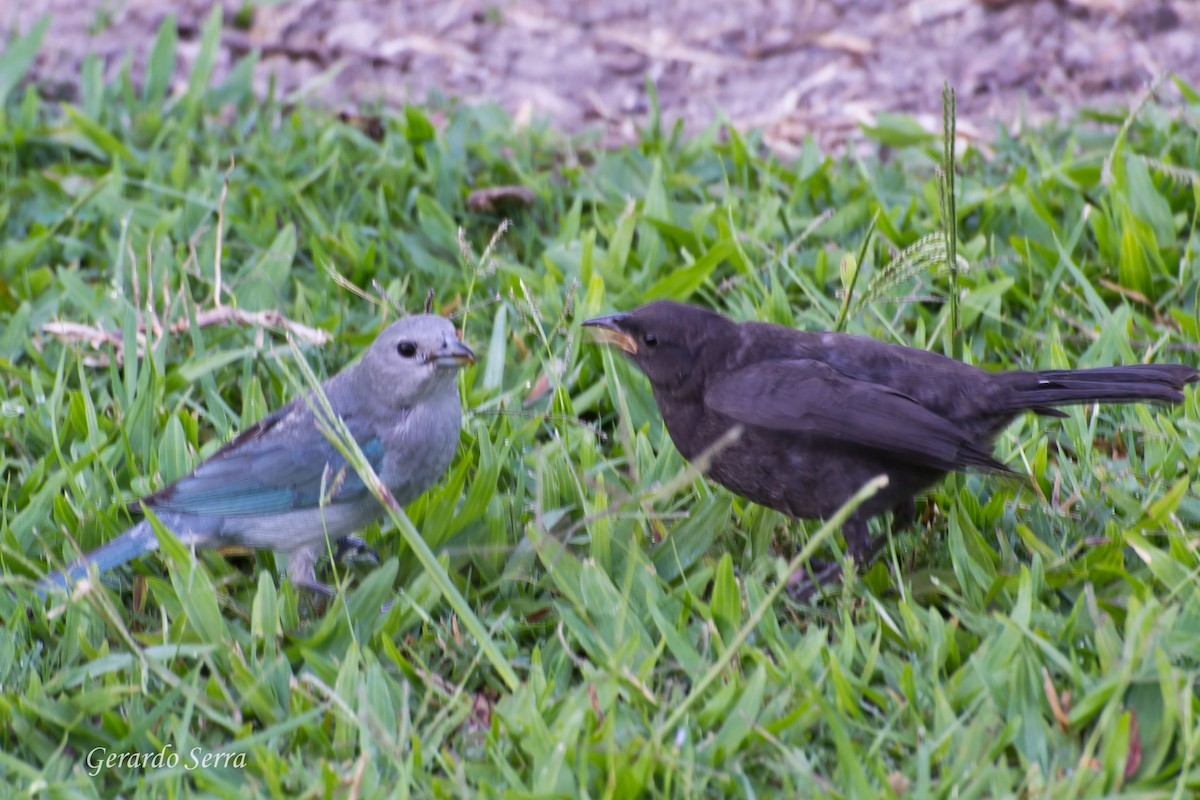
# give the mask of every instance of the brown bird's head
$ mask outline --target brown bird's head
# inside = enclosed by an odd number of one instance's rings
[[[618,313],[586,320],[582,325],[594,329],[597,339],[620,348],[648,378],[656,389],[669,391],[688,383],[690,379],[698,377],[704,363],[702,357],[714,342],[729,341],[737,324],[709,309],[670,301],[655,301],[626,313]]]

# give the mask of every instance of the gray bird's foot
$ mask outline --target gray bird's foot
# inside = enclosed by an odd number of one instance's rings
[[[337,595],[335,590],[317,579],[315,571],[315,560],[316,552],[315,548],[305,548],[295,552],[290,556],[287,569],[289,580],[296,589],[307,591],[318,597],[325,599],[330,599]]]
[[[306,583],[299,583],[293,582],[293,585],[299,590],[310,592],[316,597],[325,600],[332,600],[337,594],[336,590],[332,587],[319,581],[313,580],[312,582]]]
[[[347,559],[355,559],[364,556],[377,566],[380,561],[377,551],[368,545],[366,541],[360,537],[348,535],[337,539],[335,543],[336,547],[333,556],[334,562],[340,562]]]
[[[330,561],[326,563],[321,570],[321,580],[328,580],[335,575],[335,565],[345,563],[350,564],[353,569],[353,562],[362,557],[375,567],[380,563],[378,553],[361,538],[347,535],[338,539],[333,543],[336,545]]]

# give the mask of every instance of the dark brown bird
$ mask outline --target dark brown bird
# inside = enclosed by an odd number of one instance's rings
[[[1183,365],[1137,365],[1075,370],[990,372],[935,353],[847,334],[803,331],[766,323],[738,323],[705,308],[659,300],[629,312],[590,319],[582,324],[597,329],[601,339],[622,349],[648,378],[671,439],[685,459],[695,459],[738,425],[742,435],[712,456],[706,475],[749,500],[798,518],[823,518],[832,514],[871,478],[886,473],[889,483],[857,509],[842,528],[847,550],[861,565],[872,560],[881,542],[871,542],[867,524],[872,517],[891,510],[895,529],[909,525],[915,516],[914,496],[950,472],[973,468],[1011,472],[991,455],[994,437],[1022,411],[1065,417],[1055,406],[1101,402],[1180,403],[1184,385],[1197,381],[1200,371]],[[818,579],[838,574],[835,566]]]

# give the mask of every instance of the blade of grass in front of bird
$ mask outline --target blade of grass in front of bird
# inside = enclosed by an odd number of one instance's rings
[[[872,219],[864,236],[849,280],[844,290],[843,300],[833,329],[839,332],[843,331],[856,284],[861,271],[863,262],[866,257],[869,244],[876,227],[879,217],[878,209]]]
[[[869,481],[844,504],[818,529],[801,550],[787,565],[785,573],[747,617],[746,623],[736,632],[725,649],[696,683],[663,724],[655,730],[653,742],[661,742],[667,731],[673,729],[707,688],[727,668],[764,616],[788,585],[786,577],[794,574],[845,521],[861,504],[887,485],[887,475],[879,475]]]
[[[957,248],[957,229],[955,187],[955,91],[945,82],[943,93],[943,157],[939,187],[940,208],[946,251],[946,262],[950,271],[950,285],[951,347],[953,359],[961,361],[963,356],[962,336],[959,303]]]

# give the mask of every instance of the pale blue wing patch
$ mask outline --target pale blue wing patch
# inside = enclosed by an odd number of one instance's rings
[[[365,484],[326,438],[310,424],[280,425],[291,414],[307,413],[293,403],[272,414],[241,434],[186,476],[142,500],[143,504],[160,511],[213,516],[245,516],[275,514],[318,507],[324,490],[330,504],[353,502],[368,494]],[[377,472],[382,468],[385,453],[381,439],[362,427],[351,424],[350,429],[368,461]]]

